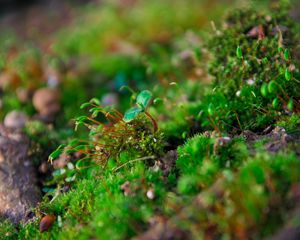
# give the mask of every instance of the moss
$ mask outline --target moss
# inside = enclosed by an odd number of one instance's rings
[[[82,24],[92,21],[86,28],[80,28],[70,35],[62,34],[64,40],[54,43],[54,51],[66,65],[73,57],[80,59],[87,57],[87,65],[80,63],[73,68],[67,68],[62,90],[65,115],[57,119],[55,131],[38,122],[29,122],[25,130],[31,141],[39,145],[40,149],[50,148],[58,143],[70,143],[59,147],[56,157],[63,152],[73,159],[69,165],[53,172],[53,178],[44,184],[51,189],[35,211],[35,217],[29,222],[14,226],[2,220],[0,224],[0,235],[20,239],[128,239],[144,233],[153,226],[153,222],[160,224],[169,223],[173,227],[187,233],[187,239],[203,238],[218,239],[259,239],[272,235],[288,219],[291,201],[288,193],[292,186],[300,181],[299,169],[300,165],[297,151],[299,136],[299,72],[296,52],[298,35],[296,30],[299,26],[288,17],[286,7],[263,13],[253,10],[235,10],[228,15],[224,27],[217,27],[210,38],[205,40],[208,44],[203,44],[200,36],[208,37],[206,33],[182,34],[186,26],[198,31],[198,16],[192,8],[199,5],[197,1],[190,1],[191,5],[177,1],[171,5],[157,1],[141,1],[131,10],[120,9],[115,2],[107,3],[99,13],[92,10]],[[159,131],[155,131],[153,123],[142,114],[126,124],[121,113],[112,108],[98,106],[99,100],[95,99],[89,114],[78,117],[76,123],[87,127],[75,135],[69,127],[64,128],[67,119],[79,113],[78,104],[90,95],[99,97],[109,90],[115,92],[123,84],[129,84],[134,88],[153,87],[153,104],[146,110],[158,120]],[[247,140],[239,135],[250,129],[259,137],[262,130],[270,126],[282,126],[295,137],[294,145],[276,154],[267,152],[263,146],[271,139]],[[39,221],[44,214],[53,214],[58,218],[47,232],[39,233]],[[137,45],[137,52],[129,56],[113,51],[123,40]],[[128,93],[119,94],[122,103],[116,106],[123,110],[130,106]],[[178,157],[168,158],[167,150],[176,150]],[[169,164],[171,171],[163,172],[160,168],[162,164]],[[204,82],[208,80],[207,69],[213,78],[212,86]],[[184,49],[189,51],[189,59],[182,59]],[[126,35],[124,30],[134,26],[132,34]],[[158,10],[159,6],[170,11],[168,15]],[[10,107],[22,107],[13,99]],[[168,36],[164,36],[165,29],[170,30]],[[184,29],[177,29],[177,24],[182,25]],[[183,11],[177,12],[178,4]],[[158,16],[161,24],[157,25]],[[84,90],[93,88],[90,92]]]
[[[283,8],[278,11],[264,15],[252,10],[247,10],[235,11],[227,17],[226,23],[226,27],[216,32],[209,43],[208,47],[213,57],[209,69],[214,78],[215,93],[210,96],[210,100],[220,96],[224,99],[219,99],[217,103],[212,102],[211,106],[216,113],[220,107],[226,114],[226,118],[218,117],[220,125],[224,129],[229,129],[233,126],[237,128],[259,130],[264,128],[269,124],[274,123],[274,120],[283,114],[287,109],[288,102],[292,99],[297,102],[300,96],[297,90],[298,80],[297,60],[294,56],[296,51],[295,42],[297,38],[296,30],[297,28],[292,19],[283,13],[286,11]],[[289,74],[293,75],[293,80],[286,76],[285,71]],[[290,66],[296,66],[296,70],[291,73]],[[239,49],[241,56],[236,56],[237,47]],[[294,107],[291,111],[298,112],[298,107]],[[290,53],[289,57],[285,57],[283,52]],[[275,105],[275,101],[279,102],[279,106]]]
[[[1,219],[0,226],[0,230],[1,238],[3,238],[4,240],[4,238],[8,240],[15,239],[17,238],[18,234],[17,230],[16,230],[14,225],[8,221],[2,220]]]

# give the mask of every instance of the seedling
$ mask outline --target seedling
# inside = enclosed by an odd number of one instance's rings
[[[154,156],[158,154],[162,148],[161,138],[159,133],[157,133],[157,124],[155,120],[146,110],[152,96],[151,91],[143,91],[136,97],[136,106],[128,110],[124,115],[115,109],[107,107],[105,108],[100,105],[100,100],[94,99],[81,105],[82,109],[89,107],[90,116],[80,116],[75,119],[75,129],[82,125],[87,127],[90,132],[90,140],[72,140],[66,145],[64,144],[59,146],[49,157],[49,162],[63,154],[78,154],[82,157],[76,162],[75,166],[78,171],[94,165],[86,164],[87,163],[95,162],[99,165],[105,167],[110,158],[115,159],[118,163],[118,159],[121,152],[128,151]],[[153,127],[146,117],[150,118],[154,128],[154,134],[151,129]],[[139,114],[144,113],[144,117]]]
[[[152,93],[150,91],[146,90],[140,92],[137,97],[136,100],[136,106],[126,111],[123,120],[126,122],[130,122],[135,119],[136,119],[139,114],[144,113],[151,121],[153,125],[154,131],[155,132],[156,132],[158,128],[156,120],[152,117],[150,113],[146,111],[147,108],[152,97]]]

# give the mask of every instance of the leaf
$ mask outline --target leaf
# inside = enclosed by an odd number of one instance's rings
[[[91,104],[92,103],[89,102],[81,104],[80,109],[83,109],[91,105]]]
[[[95,103],[97,105],[101,105],[101,104],[100,100],[96,98],[92,98],[90,101],[90,103]]]
[[[53,188],[45,187],[41,189],[43,190],[42,191],[45,193],[52,193],[57,189]]]
[[[63,151],[64,150],[59,148],[57,149],[50,154],[48,160],[49,158],[50,163],[51,162],[55,159],[58,158]]]
[[[286,68],[285,73],[285,79],[288,81],[290,81],[292,77],[292,75],[288,68]]]
[[[287,106],[288,110],[292,111],[293,109],[293,99],[291,98],[288,103]]]
[[[262,96],[266,97],[268,94],[268,84],[264,83],[263,83],[260,90],[261,90],[261,92]]]
[[[236,50],[236,54],[239,59],[242,59],[243,57],[242,51],[240,46],[238,46]]]
[[[146,90],[145,90],[141,92],[140,92],[137,97],[136,101],[137,105],[144,109],[146,108],[149,103],[149,101],[150,101],[152,97],[152,93],[150,91]]]
[[[279,103],[279,102],[278,98],[274,98],[276,99],[273,99],[272,104],[273,108],[276,109],[278,107]]]
[[[50,228],[53,224],[56,218],[54,215],[47,215],[43,217],[40,222],[39,228],[40,232],[44,232],[50,229]]]
[[[89,118],[86,116],[80,116],[76,118],[76,122],[83,122]]]
[[[133,108],[132,108],[128,110],[125,112],[123,120],[126,122],[129,122],[135,119],[138,115],[138,114],[142,112],[144,110],[141,108],[135,107]]]
[[[208,107],[208,114],[211,116],[214,114],[213,105],[210,103]]]
[[[75,151],[86,150],[87,146],[88,145],[79,145],[74,148]]]
[[[53,177],[61,176],[62,175],[66,173],[66,171],[63,167],[62,169],[58,169],[52,172]]]
[[[159,98],[157,98],[153,100],[153,103],[156,105],[162,103],[163,103],[163,99]]]
[[[78,139],[74,139],[70,141],[68,145],[70,146],[74,146],[78,144],[79,140],[78,142]]]
[[[288,49],[285,49],[284,52],[284,58],[287,62],[289,59],[289,53]]]
[[[268,92],[271,93],[275,93],[277,89],[277,85],[275,81],[274,82],[273,80],[269,82],[268,85]]]

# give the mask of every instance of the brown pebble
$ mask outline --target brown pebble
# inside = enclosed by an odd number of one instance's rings
[[[40,231],[40,232],[44,232],[50,229],[50,228],[53,224],[56,218],[54,215],[47,215],[45,216],[41,219],[39,227]]]
[[[41,88],[34,93],[33,100],[33,104],[35,108],[39,113],[40,114],[44,116],[52,116],[56,114],[60,111],[60,97],[59,93],[56,89],[48,88]]]
[[[44,174],[48,172],[49,168],[49,164],[47,162],[43,162],[39,167],[39,172],[44,173]]]

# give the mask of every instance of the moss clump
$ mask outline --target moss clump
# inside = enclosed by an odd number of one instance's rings
[[[212,56],[209,69],[210,73],[214,76],[214,87],[215,93],[208,96],[212,103],[208,107],[208,111],[216,112],[220,109],[227,112],[223,118],[221,114],[214,113],[213,116],[222,129],[229,129],[233,126],[239,129],[245,129],[260,130],[275,122],[277,118],[289,112],[299,112],[299,106],[298,102],[300,97],[298,89],[299,79],[299,72],[297,59],[295,59],[297,32],[297,27],[294,21],[289,17],[285,8],[282,7],[269,14],[260,14],[253,10],[247,10],[235,11],[227,17],[225,27],[221,30],[217,30],[209,43],[208,47]],[[210,99],[218,97],[215,101]]]
[[[178,191],[182,194],[198,193],[202,189],[206,188],[216,181],[219,172],[223,169],[234,169],[242,164],[242,162],[246,160],[248,155],[248,151],[244,139],[240,138],[229,139],[229,137],[213,138],[203,135],[197,135],[188,140],[183,146],[178,147],[178,159],[176,162],[176,166],[179,171],[180,176],[178,180]]]

